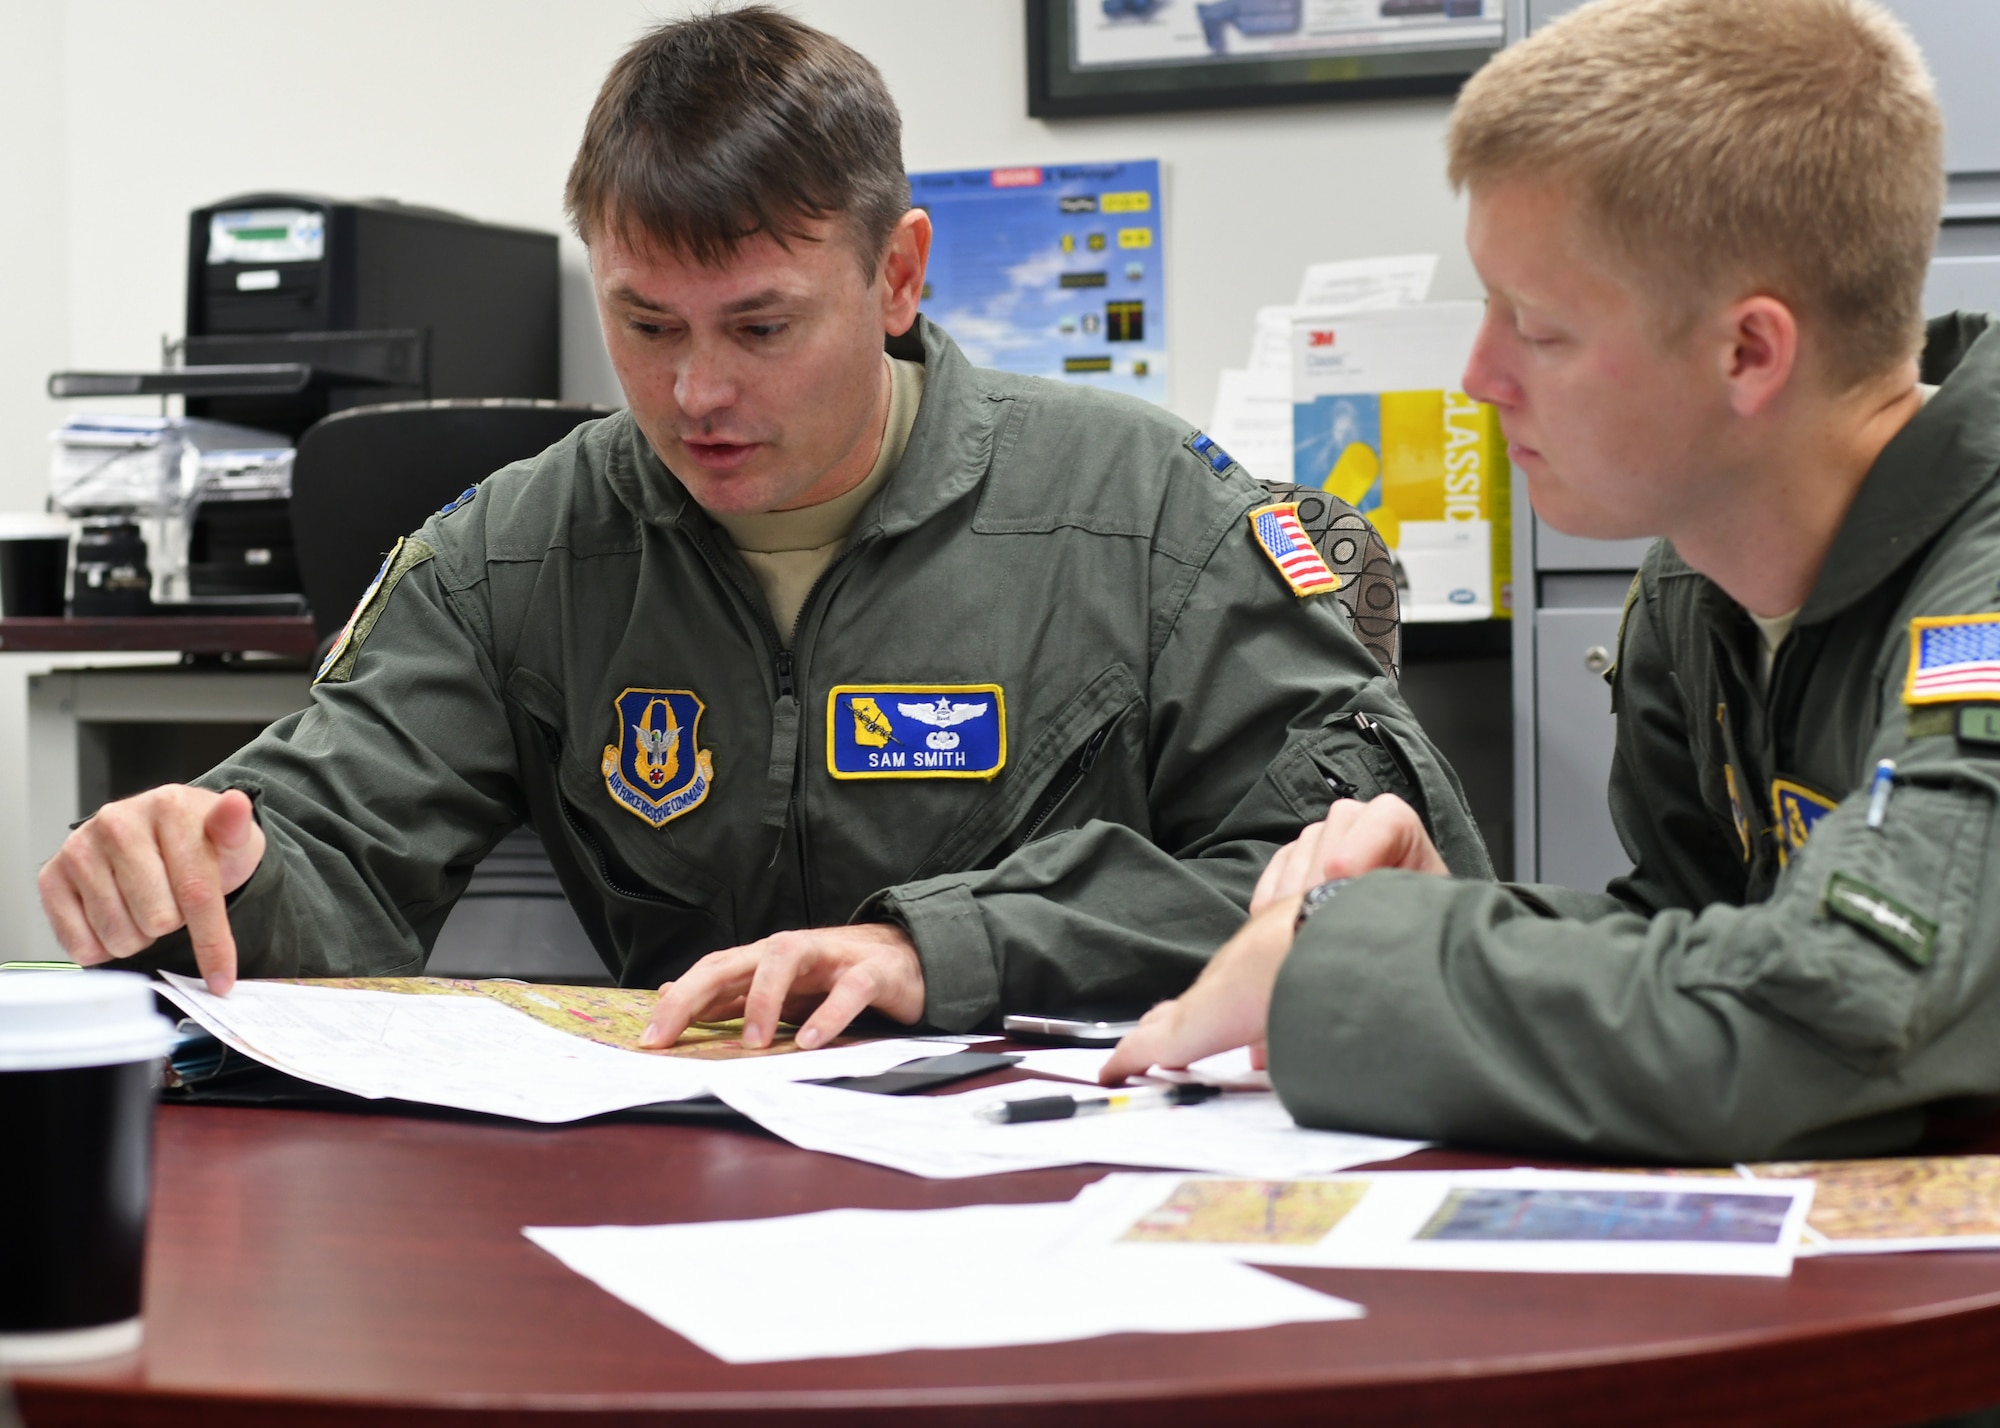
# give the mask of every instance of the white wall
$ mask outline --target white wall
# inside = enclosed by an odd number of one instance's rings
[[[561,229],[561,184],[591,98],[612,58],[650,23],[693,7],[680,0],[351,0],[313,4],[249,0],[72,0],[12,5],[0,62],[0,267],[11,279],[0,345],[0,511],[40,508],[46,485],[47,432],[61,414],[41,393],[51,368],[155,365],[161,337],[182,332],[187,214],[238,191],[295,189],[346,197],[390,196],[514,224]],[[1443,184],[1441,142],[1448,102],[1429,100],[1052,123],[1027,119],[1021,0],[796,0],[789,9],[850,42],[880,65],[905,114],[907,163],[917,169],[1156,157],[1166,164],[1166,247],[1173,407],[1194,421],[1207,420],[1217,369],[1243,362],[1255,307],[1289,300],[1307,261],[1413,250],[1442,252],[1438,297],[1477,295],[1460,239],[1461,212]],[[0,660],[0,930],[33,915],[30,851],[15,814],[22,767],[20,678]],[[564,238],[564,392],[574,398],[618,400],[596,333],[580,246]]]

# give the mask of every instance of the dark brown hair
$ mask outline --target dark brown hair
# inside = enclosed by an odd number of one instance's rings
[[[720,265],[751,235],[765,232],[782,244],[806,237],[804,222],[839,216],[851,222],[865,269],[871,275],[896,225],[911,205],[901,153],[899,113],[876,67],[850,47],[763,4],[670,21],[646,34],[615,62],[595,102],[566,185],[565,204],[572,223],[586,243],[607,228],[628,243],[654,242],[703,264]]]

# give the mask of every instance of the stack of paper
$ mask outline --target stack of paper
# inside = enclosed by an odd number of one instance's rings
[[[1293,480],[1293,331],[1296,318],[1306,309],[1335,315],[1426,301],[1438,259],[1434,253],[1315,264],[1307,269],[1294,304],[1260,308],[1256,315],[1247,366],[1221,371],[1208,434],[1254,476],[1265,481],[1285,482]]]
[[[921,1348],[961,1348],[1046,1343],[1124,1332],[1205,1332],[1357,1318],[1362,1307],[1219,1258],[1198,1264],[1102,1251],[1052,1255],[1047,1247],[1072,1225],[1073,1204],[979,1206],[927,1211],[838,1210],[763,1220],[641,1227],[527,1228],[523,1234],[581,1275],[724,1361],[742,1363],[882,1353]],[[921,1285],[902,1269],[912,1266],[949,1266],[948,1286]],[[825,1292],[798,1288],[801,1274]]]
[[[1029,1169],[1090,1163],[1188,1169],[1279,1178],[1316,1174],[1402,1157],[1424,1143],[1305,1129],[1297,1125],[1273,1093],[1231,1093],[1209,1103],[1173,1109],[1156,1108],[1023,1124],[995,1124],[974,1112],[997,1101],[1096,1093],[1069,1083],[1027,1080],[950,1095],[902,1098],[861,1095],[825,1087],[777,1083],[717,1085],[716,1093],[732,1107],[795,1145],[886,1166],[928,1178],[952,1179]]]
[[[261,981],[240,981],[226,998],[213,996],[197,980],[166,973],[161,992],[229,1047],[287,1074],[373,1100],[389,1097],[546,1123],[563,1122],[641,1105],[708,1094],[722,1084],[873,1074],[946,1049],[935,1043],[898,1039],[771,1057],[726,1061],[695,1060],[614,1048],[555,1029],[499,1001],[479,996],[421,995]]]

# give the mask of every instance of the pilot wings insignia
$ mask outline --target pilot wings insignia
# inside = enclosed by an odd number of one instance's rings
[[[940,696],[934,704],[914,703],[897,703],[897,709],[903,715],[942,730],[983,715],[989,707],[987,702],[953,704],[947,696]]]

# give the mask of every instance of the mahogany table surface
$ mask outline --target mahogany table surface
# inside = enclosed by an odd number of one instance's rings
[[[909,1208],[1064,1199],[1105,1171],[1097,1166],[939,1182],[796,1148],[752,1130],[603,1122],[548,1128],[468,1117],[166,1106],[159,1111],[143,1349],[123,1359],[24,1376],[15,1386],[29,1428],[63,1424],[517,1423],[1138,1425],[1283,1423],[1894,1425],[2000,1401],[2000,1251],[1802,1259],[1789,1279],[1286,1270],[1287,1277],[1365,1304],[1363,1320],[1197,1335],[1124,1335],[1050,1345],[734,1366],[722,1363],[578,1276],[521,1236],[522,1226],[743,1219],[843,1206]],[[929,1292],[980,1293],[947,1262],[886,1263],[879,1270]],[[837,1314],[842,1291],[801,1262],[772,1295],[817,1295]],[[1434,1151],[1394,1163],[1399,1168],[1498,1166],[1518,1160]],[[1089,1284],[1050,1283],[1049,1294],[1090,1293]]]
[[[181,616],[164,614],[138,617],[17,617],[0,619],[0,649],[7,652],[56,653],[161,651],[195,654],[267,653],[286,655],[311,655],[319,642],[311,619],[303,616]]]

